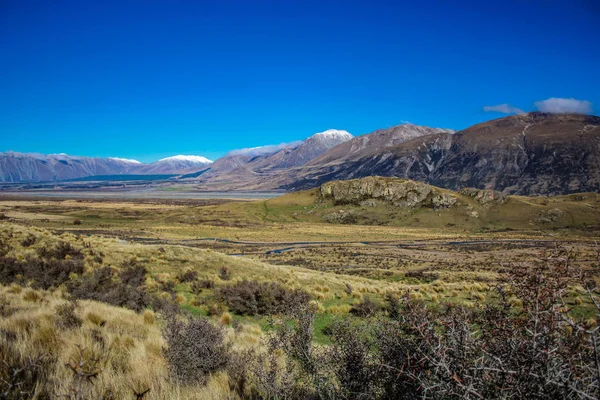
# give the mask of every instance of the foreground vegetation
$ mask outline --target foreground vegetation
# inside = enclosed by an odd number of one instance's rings
[[[176,291],[169,291],[167,280],[160,285],[139,262],[130,261],[118,267],[103,266],[102,255],[87,242],[80,248],[44,232],[37,234],[5,226],[2,235],[2,266],[0,298],[1,384],[3,398],[147,398],[298,398],[394,399],[405,398],[598,398],[600,394],[600,357],[596,351],[600,297],[592,269],[586,273],[572,264],[569,252],[558,248],[527,268],[513,268],[488,294],[486,301],[468,307],[444,302],[433,306],[411,297],[411,291],[387,292],[382,303],[363,298],[352,305],[349,315],[333,318],[326,328],[328,342],[322,345],[315,339],[314,326],[321,305],[302,289],[290,289],[281,284],[241,280],[231,283],[231,270],[221,269],[218,273],[225,283],[215,289],[210,281],[200,280],[196,270],[187,270],[176,280],[216,292],[217,304],[224,308],[211,318],[183,312]],[[230,312],[240,315],[270,315],[273,330],[263,335],[259,326],[234,321]],[[584,297],[594,306],[586,308]]]

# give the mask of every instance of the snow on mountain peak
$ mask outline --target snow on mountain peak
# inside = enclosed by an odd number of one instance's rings
[[[133,159],[129,159],[116,157],[110,157],[108,158],[117,161],[119,161],[127,163],[137,164],[141,164],[142,163],[137,160]]]
[[[344,141],[352,139],[354,137],[350,133],[344,130],[330,129],[328,129],[328,130],[314,134],[312,137],[318,137],[322,138],[339,140]]]
[[[193,163],[202,164],[209,164],[213,162],[213,161],[206,158],[202,156],[188,155],[177,155],[175,156],[169,157],[158,160],[158,162],[182,161]]]
[[[227,153],[226,156],[234,156],[238,155],[249,156],[260,156],[273,154],[285,148],[295,148],[299,146],[304,142],[301,141],[296,141],[288,143],[283,143],[276,145],[269,145],[261,146],[250,148],[246,148],[233,150]]]

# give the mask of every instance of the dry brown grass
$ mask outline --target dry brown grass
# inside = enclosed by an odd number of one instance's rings
[[[46,354],[55,358],[50,368],[48,384],[54,393],[67,393],[74,384],[73,373],[67,365],[83,360],[97,359],[98,378],[89,387],[91,398],[98,398],[101,394],[110,392],[115,398],[124,399],[133,398],[133,391],[151,390],[144,399],[214,399],[233,398],[228,386],[226,374],[220,373],[211,377],[206,386],[185,388],[177,386],[170,377],[162,351],[164,344],[160,326],[151,310],[139,315],[132,311],[92,301],[79,301],[75,313],[84,320],[82,327],[66,328],[58,327],[54,310],[65,301],[60,291],[44,292],[27,289],[28,297],[34,296],[44,301],[27,301],[11,287],[0,286],[0,296],[14,312],[10,316],[0,319],[0,331],[17,337],[16,350],[24,357]],[[237,333],[230,329],[228,335],[236,348],[243,348],[257,344],[262,333],[257,326],[241,327]]]

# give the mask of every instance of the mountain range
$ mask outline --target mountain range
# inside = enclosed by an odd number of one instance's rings
[[[502,118],[478,124],[456,133],[439,133],[418,137],[395,146],[387,147],[354,160],[336,165],[317,165],[306,169],[285,188],[293,190],[314,187],[327,181],[357,178],[376,175],[411,179],[454,190],[469,187],[498,190],[508,194],[535,195],[553,195],[580,192],[600,192],[600,117],[577,114],[552,114],[532,112]]]
[[[144,174],[170,174],[181,183],[190,182],[206,190],[268,190],[277,189],[296,190],[316,187],[327,181],[350,179],[376,175],[411,179],[454,190],[466,187],[498,190],[508,194],[560,194],[600,190],[600,117],[578,114],[553,114],[534,112],[509,116],[474,125],[458,132],[448,129],[425,127],[407,123],[355,137],[345,131],[332,129],[312,135],[305,140],[287,144],[236,150],[213,162],[201,156],[174,156],[145,165],[134,160],[115,158],[96,158],[14,153],[0,153],[0,182],[56,181],[103,175]]]
[[[7,182],[46,182],[70,180],[94,176],[120,175],[131,174],[180,174],[198,170],[212,163],[212,161],[200,156],[177,156],[165,158],[149,164],[144,164],[134,160],[113,157],[107,158],[71,156],[64,154],[54,154],[46,155],[30,153],[6,152],[0,154],[0,181]]]

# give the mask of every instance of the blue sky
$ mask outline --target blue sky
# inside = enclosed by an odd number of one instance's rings
[[[504,114],[484,111],[485,106],[507,105],[526,111],[537,109],[535,103],[552,97],[588,100],[587,107],[600,111],[600,3],[594,0],[412,1],[295,1],[225,0],[203,1],[52,1],[0,0],[0,150],[136,158],[144,162],[175,154],[195,154],[215,158],[232,149],[293,141],[330,128],[344,129],[356,135],[408,121],[418,124],[459,129]]]

